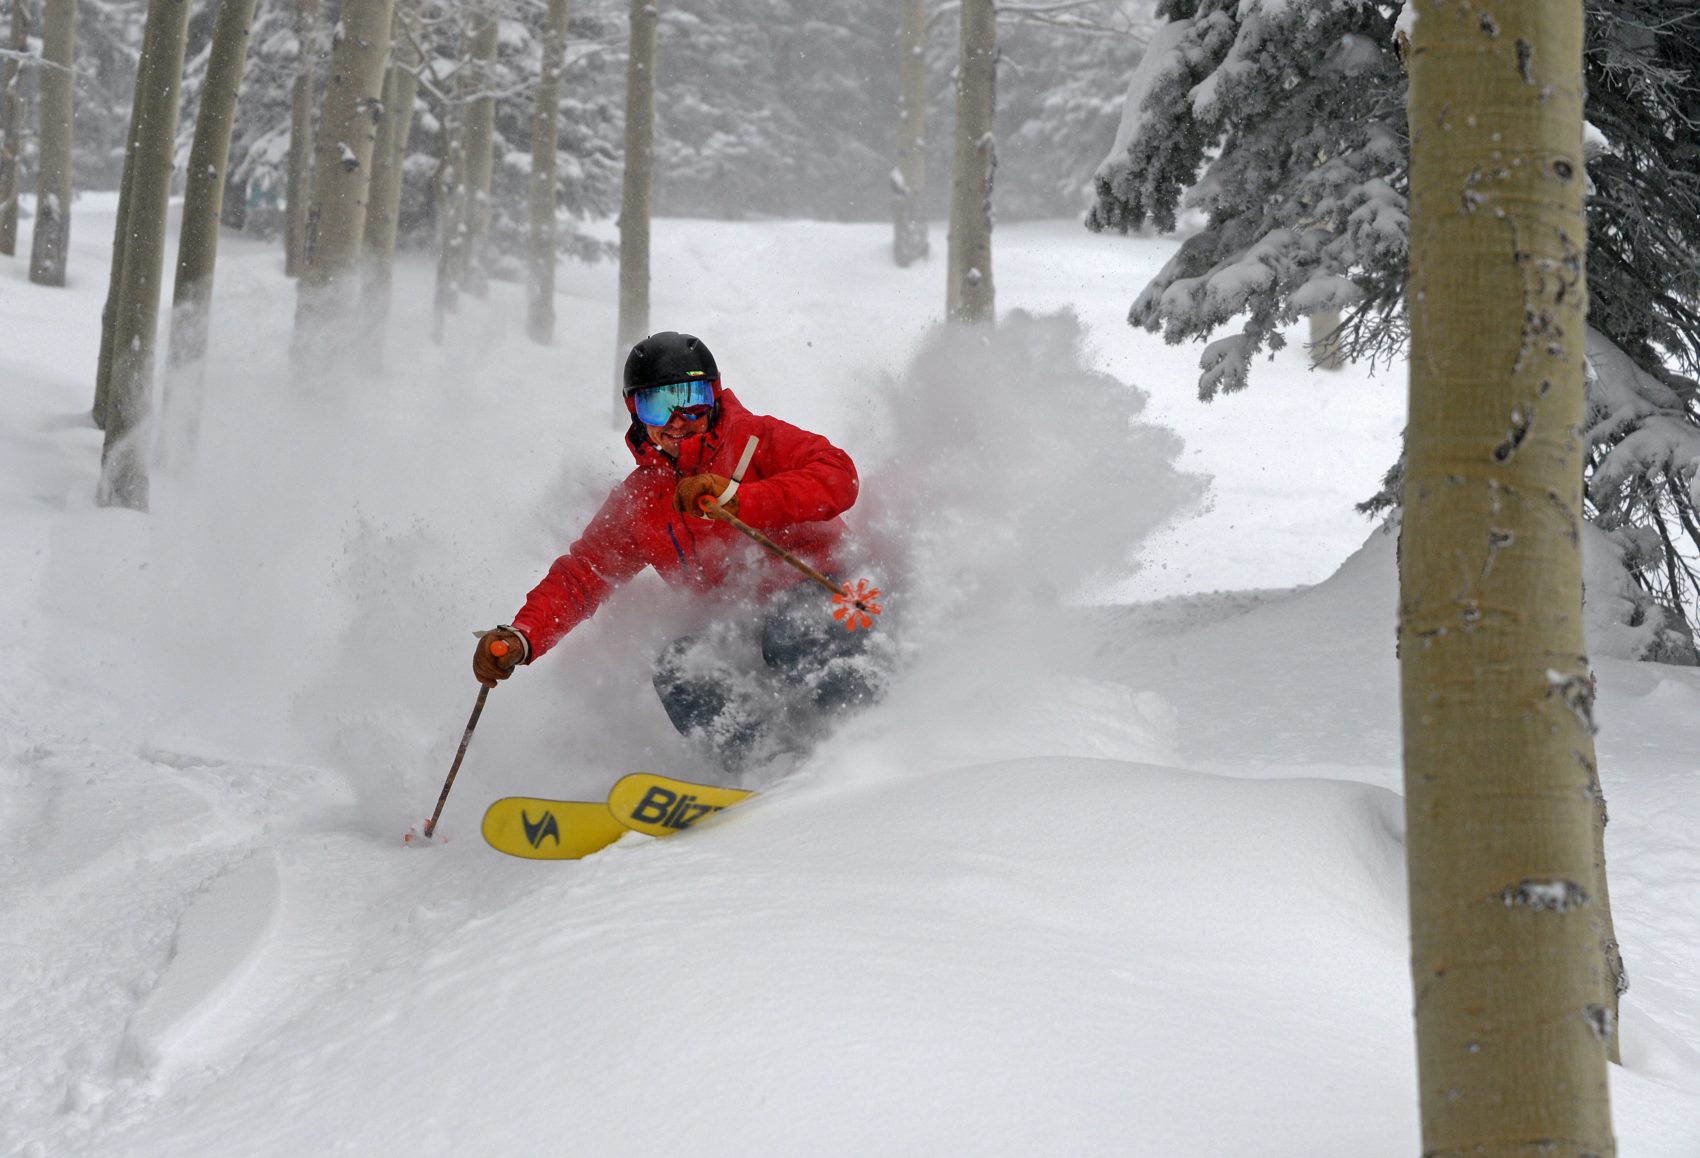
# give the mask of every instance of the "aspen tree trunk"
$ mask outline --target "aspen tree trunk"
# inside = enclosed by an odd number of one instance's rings
[[[1424,1153],[1429,1156],[1613,1155],[1606,1061],[1615,1031],[1615,994],[1602,947],[1611,935],[1602,868],[1594,863],[1597,782],[1591,716],[1593,684],[1582,635],[1581,544],[1586,293],[1584,262],[1581,0],[1426,0],[1419,9],[1411,58],[1411,377],[1401,561],[1400,643],[1413,974]]]
[[[926,182],[925,132],[926,112],[925,39],[925,0],[901,0],[900,25],[898,40],[899,111],[897,153],[897,166],[893,174],[894,259],[900,268],[927,257],[930,247],[924,203]]]
[[[549,0],[542,50],[543,58],[534,114],[529,199],[528,335],[534,342],[545,345],[553,343],[555,319],[555,275],[557,260],[557,153],[560,91],[570,6],[569,0]]]
[[[145,511],[148,499],[146,422],[150,411],[168,203],[190,0],[149,0],[135,90],[131,147],[125,178],[128,205],[122,209],[123,231],[112,262],[122,264],[118,298],[113,317],[110,379],[104,406],[105,436],[97,503]]]
[[[397,240],[400,202],[408,144],[411,134],[417,90],[416,60],[410,59],[391,65],[386,74],[382,100],[384,110],[374,155],[365,234],[365,247],[368,260],[368,281],[381,280],[387,289],[384,298],[387,311],[389,277]],[[398,42],[392,51],[411,54],[411,49]]]
[[[363,324],[367,336],[361,345],[373,369],[381,365],[384,342],[384,327],[390,311],[394,262],[405,161],[413,120],[421,61],[411,25],[412,9],[398,6],[393,19],[392,62],[386,73],[382,119],[374,155],[365,234],[365,268],[361,291]]]
[[[330,62],[325,99],[316,140],[314,192],[308,238],[310,260],[299,277],[294,352],[309,375],[326,370],[351,351],[359,335],[358,293],[372,158],[381,110],[380,99],[391,34],[392,0],[362,0],[344,7]]]
[[[470,79],[473,97],[466,107],[463,147],[464,186],[461,205],[464,216],[464,247],[460,255],[460,276],[465,289],[481,299],[489,291],[484,252],[491,216],[490,197],[495,129],[494,66],[499,45],[499,23],[487,6],[480,6],[474,11]]]
[[[107,426],[106,413],[111,390],[114,344],[119,306],[124,284],[124,265],[129,252],[131,189],[137,151],[137,135],[143,117],[140,103],[133,103],[132,113],[115,219],[108,292],[102,312],[102,328],[95,383],[95,393],[91,416],[96,426],[104,431]]]
[[[25,122],[23,111],[23,86],[25,75],[20,59],[8,58],[0,60],[0,254],[15,255],[18,217],[22,128]],[[7,46],[13,53],[24,54],[28,47],[28,8],[26,0],[12,0],[10,34]]]
[[[441,155],[436,186],[436,202],[439,248],[434,300],[434,340],[440,344],[444,339],[447,315],[457,310],[467,244],[465,204],[465,104],[463,98],[469,91],[467,58],[470,51],[469,36],[463,31],[459,39],[458,57],[462,65],[457,69],[453,95],[444,108],[440,138]]]
[[[1309,337],[1308,342],[1314,368],[1331,371],[1344,369],[1345,361],[1340,347],[1338,331],[1343,319],[1339,310],[1321,310],[1307,316]]]
[[[247,228],[249,183],[238,171],[231,171],[227,166],[225,176],[225,190],[220,202],[220,224],[226,228],[240,232]]]
[[[308,261],[307,244],[313,184],[312,168],[314,127],[313,118],[314,72],[320,44],[320,0],[296,0],[295,34],[299,53],[291,96],[291,124],[287,176],[285,232],[285,273],[291,277],[298,277]]]
[[[164,402],[167,435],[161,448],[168,461],[176,460],[192,445],[198,428],[200,397],[223,199],[237,99],[243,76],[256,0],[223,0],[216,15],[194,137],[188,160],[173,295]]]
[[[372,157],[363,241],[366,264],[365,278],[368,285],[384,252],[393,252],[394,234],[390,205],[392,185],[399,201],[401,178],[398,166],[401,160],[396,151],[396,122],[400,117],[397,102],[399,77],[403,70],[398,61],[399,43],[392,44],[392,61],[386,68],[379,99],[381,109]]]
[[[961,42],[956,93],[956,128],[949,234],[946,313],[951,320],[973,323],[992,322],[996,314],[992,270],[992,226],[991,203],[996,156],[993,120],[998,51],[994,0],[961,0]]]
[[[617,390],[625,360],[630,348],[648,334],[649,322],[650,234],[652,194],[656,34],[659,13],[656,0],[630,0],[630,34],[625,115],[625,158],[619,226],[620,232],[619,302],[616,338],[615,381]],[[626,409],[617,391],[615,417],[621,423],[627,419]]]
[[[43,11],[43,39],[39,111],[40,119],[37,182],[38,197],[29,278],[32,283],[57,287],[65,285],[72,193],[74,90],[74,55],[76,0],[46,0]]]

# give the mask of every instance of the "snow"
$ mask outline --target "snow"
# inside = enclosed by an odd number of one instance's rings
[[[1097,175],[1105,180],[1122,163],[1129,145],[1140,133],[1144,117],[1144,104],[1158,78],[1181,67],[1181,44],[1192,32],[1192,21],[1189,17],[1164,22],[1151,33],[1151,39],[1129,82],[1115,136],[1110,150],[1098,168]]]
[[[656,221],[653,325],[702,334],[745,403],[830,434],[865,468],[858,526],[903,562],[907,666],[887,701],[845,724],[782,782],[680,839],[629,838],[577,865],[510,861],[477,839],[482,806],[502,794],[595,798],[627,770],[697,773],[649,692],[646,662],[682,615],[656,583],[639,580],[556,652],[493,693],[432,848],[404,848],[399,835],[431,809],[471,705],[470,630],[504,620],[625,467],[612,415],[614,269],[563,266],[558,348],[525,342],[523,287],[497,282],[429,342],[431,262],[403,262],[383,371],[295,383],[287,357],[295,301],[276,250],[232,235],[221,242],[200,456],[189,476],[156,478],[150,516],[93,506],[101,438],[87,421],[113,203],[81,198],[66,290],[29,286],[21,258],[0,264],[0,553],[8,562],[0,593],[0,1154],[477,1154],[1350,1156],[1418,1149],[1401,833],[1393,540],[1351,512],[1394,458],[1404,402],[1400,376],[1311,372],[1297,331],[1249,390],[1205,407],[1193,398],[1197,356],[1125,325],[1127,301],[1174,250],[1169,240],[1091,236],[1070,221],[1000,227],[995,239],[1002,323],[994,334],[928,336],[944,304],[943,261],[893,267],[887,225]],[[1612,1090],[1621,1155],[1688,1158],[1700,1150],[1700,856],[1692,753],[1700,748],[1700,672],[1600,658],[1597,714],[1616,920],[1631,975]]]

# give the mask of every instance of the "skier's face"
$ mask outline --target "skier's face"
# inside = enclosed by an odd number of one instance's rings
[[[677,458],[681,441],[706,434],[711,416],[705,415],[693,418],[688,417],[681,411],[676,409],[664,426],[645,425],[645,429],[651,442],[668,455]]]

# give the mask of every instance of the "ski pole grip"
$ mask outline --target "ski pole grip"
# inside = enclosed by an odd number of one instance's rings
[[[491,642],[488,649],[491,655],[499,658],[505,656],[510,651],[510,645],[504,640],[498,639]]]

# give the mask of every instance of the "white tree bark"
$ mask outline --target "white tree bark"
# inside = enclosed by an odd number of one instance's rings
[[[1323,310],[1307,315],[1308,333],[1308,343],[1314,368],[1335,372],[1344,368],[1345,360],[1340,344],[1339,329],[1342,322],[1342,316],[1339,310]]]
[[[961,41],[956,94],[956,121],[947,279],[947,317],[959,322],[990,323],[996,318],[992,263],[992,192],[997,158],[993,124],[998,46],[994,0],[961,0]]]
[[[1521,3],[1424,4],[1413,35],[1409,111],[1411,133],[1410,408],[1401,546],[1399,627],[1413,979],[1424,1154],[1435,1155],[1613,1155],[1607,1060],[1617,1030],[1610,907],[1595,825],[1601,796],[1592,726],[1593,681],[1582,630],[1581,548],[1586,301],[1581,0],[1527,0]]]
[[[367,335],[361,346],[373,369],[382,364],[384,328],[390,312],[393,274],[405,160],[414,117],[420,59],[414,35],[412,5],[398,2],[393,21],[392,62],[386,73],[379,138],[375,147],[364,243],[365,263],[361,294],[362,323]]]
[[[28,50],[29,6],[26,0],[13,0],[11,7],[10,36],[6,46],[16,55],[0,60],[0,254],[15,255],[18,217],[22,129],[25,124],[23,90],[26,75],[20,58]]]
[[[392,0],[363,0],[345,5],[334,41],[324,104],[315,147],[315,180],[308,241],[311,258],[301,276],[297,296],[295,355],[308,372],[320,371],[340,362],[359,340],[358,290],[372,159],[381,112],[381,89],[391,41]]]
[[[314,76],[320,49],[320,0],[296,0],[295,33],[299,52],[291,97],[291,125],[287,172],[285,235],[285,273],[292,277],[298,277],[308,261],[307,242],[313,183],[313,106]]]
[[[650,233],[653,168],[654,80],[656,57],[657,0],[630,0],[630,44],[626,81],[625,158],[620,219],[620,267],[615,369],[615,420],[625,422],[627,415],[618,391],[623,365],[630,348],[648,334],[649,322]]]
[[[499,46],[499,26],[495,15],[486,4],[474,9],[470,78],[472,97],[465,110],[465,133],[463,151],[464,189],[461,205],[464,216],[464,249],[460,257],[460,277],[466,290],[481,299],[488,291],[485,247],[491,218],[490,194],[492,182],[496,103],[493,91],[496,79],[494,66]]]
[[[926,17],[924,0],[900,0],[900,26],[897,42],[899,89],[899,105],[897,163],[893,176],[894,259],[901,268],[928,256],[930,247],[924,202],[926,187],[926,99],[925,40]]]
[[[102,314],[101,342],[98,357],[92,418],[98,428],[106,430],[106,415],[111,392],[115,337],[117,332],[117,317],[124,284],[124,264],[130,250],[131,191],[141,110],[139,105],[134,104],[126,150],[126,162],[121,176],[119,196],[116,210],[109,277],[109,287]]]
[[[74,57],[76,0],[46,0],[44,7],[39,113],[39,149],[37,167],[37,212],[34,226],[29,277],[33,283],[61,288],[65,283],[73,190]]]
[[[472,35],[463,25],[458,38],[455,78],[452,98],[444,102],[439,138],[441,154],[436,184],[436,206],[439,247],[434,296],[434,341],[444,342],[447,316],[458,308],[460,289],[463,280],[467,248],[466,181],[466,139],[467,101],[472,91],[470,84]]]
[[[124,177],[128,197],[122,237],[112,259],[121,271],[118,299],[113,315],[110,381],[104,404],[105,435],[98,503],[145,511],[148,500],[148,420],[150,413],[166,225],[188,17],[189,0],[150,0],[137,76],[132,126],[132,145]]]
[[[547,345],[553,342],[555,319],[555,276],[557,260],[557,148],[561,78],[570,8],[569,0],[549,0],[542,50],[543,58],[534,114],[529,201],[528,336],[536,343]]]
[[[181,460],[193,443],[197,432],[223,198],[238,94],[241,86],[256,0],[222,0],[215,22],[198,116],[187,168],[174,287],[164,400],[166,435],[161,441],[161,451],[167,463]]]

